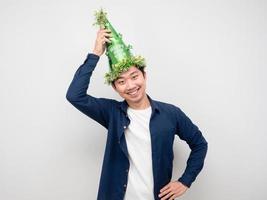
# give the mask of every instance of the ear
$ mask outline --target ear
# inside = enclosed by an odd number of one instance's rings
[[[147,75],[145,71],[144,74],[144,79],[147,80]]]
[[[115,85],[111,84],[114,90],[117,91]],[[114,84],[115,84],[115,83],[114,82]]]

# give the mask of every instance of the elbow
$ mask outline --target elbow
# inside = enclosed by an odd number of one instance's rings
[[[74,95],[69,92],[69,89],[68,92],[66,94],[66,96],[65,96],[67,100],[71,103],[75,101],[75,99]]]
[[[201,145],[203,149],[204,148],[207,152],[208,147],[208,143],[206,139],[202,136],[202,138],[201,136],[199,141],[200,147]]]
[[[66,99],[72,104],[77,104],[79,102],[83,101],[86,96],[87,95],[81,95],[76,93],[68,92],[66,94]]]
[[[189,145],[191,149],[192,150],[196,152],[201,152],[206,155],[208,148],[208,142],[204,139],[206,138],[201,137],[198,141],[195,141],[195,143],[192,143]]]
[[[199,145],[200,147],[205,150],[206,153],[208,149],[208,143],[205,139],[204,137],[202,141]]]
[[[208,149],[208,142],[204,139],[205,140],[201,143],[201,147],[200,148],[202,149],[204,156],[206,156]]]
[[[208,142],[206,140],[204,145],[205,153],[206,156],[208,149]]]
[[[208,143],[207,140],[204,139],[204,145],[207,151],[208,147]]]
[[[70,102],[71,100],[71,96],[67,93],[66,95],[66,99]]]

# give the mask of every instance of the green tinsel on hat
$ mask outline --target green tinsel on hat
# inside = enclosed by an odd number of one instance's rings
[[[140,69],[145,67],[145,60],[143,57],[139,56],[133,56],[130,50],[132,48],[131,44],[126,46],[122,39],[122,35],[119,33],[117,33],[107,18],[107,13],[102,10],[104,9],[100,9],[100,10],[95,12],[95,16],[96,22],[92,25],[98,25],[103,28],[107,29],[111,31],[112,38],[110,38],[111,42],[112,43],[106,43],[107,45],[106,54],[108,58],[109,62],[109,72],[105,74],[105,83],[109,84],[110,85],[113,81],[117,79],[121,73],[126,71],[133,65]]]

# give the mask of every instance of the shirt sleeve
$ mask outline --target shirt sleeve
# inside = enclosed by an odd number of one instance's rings
[[[111,113],[112,106],[116,100],[104,98],[97,98],[87,94],[87,90],[89,85],[92,74],[100,57],[97,55],[89,53],[86,59],[83,64],[79,66],[79,67],[75,73],[72,81],[67,91],[66,96],[67,100],[75,107],[80,111],[86,115],[99,123],[106,128],[108,128],[109,120]]]
[[[182,183],[188,187],[192,186],[191,185],[195,180],[197,176],[203,168],[206,155],[208,147],[208,144],[198,127],[196,126],[182,110],[176,107],[177,131],[177,135],[188,144],[191,150],[189,157],[187,161],[186,169],[182,175],[178,180],[178,181]]]

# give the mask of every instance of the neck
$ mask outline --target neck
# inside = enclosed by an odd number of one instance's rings
[[[128,104],[130,108],[139,110],[148,108],[150,106],[150,102],[146,94],[143,99],[139,102],[129,102],[127,101]]]

